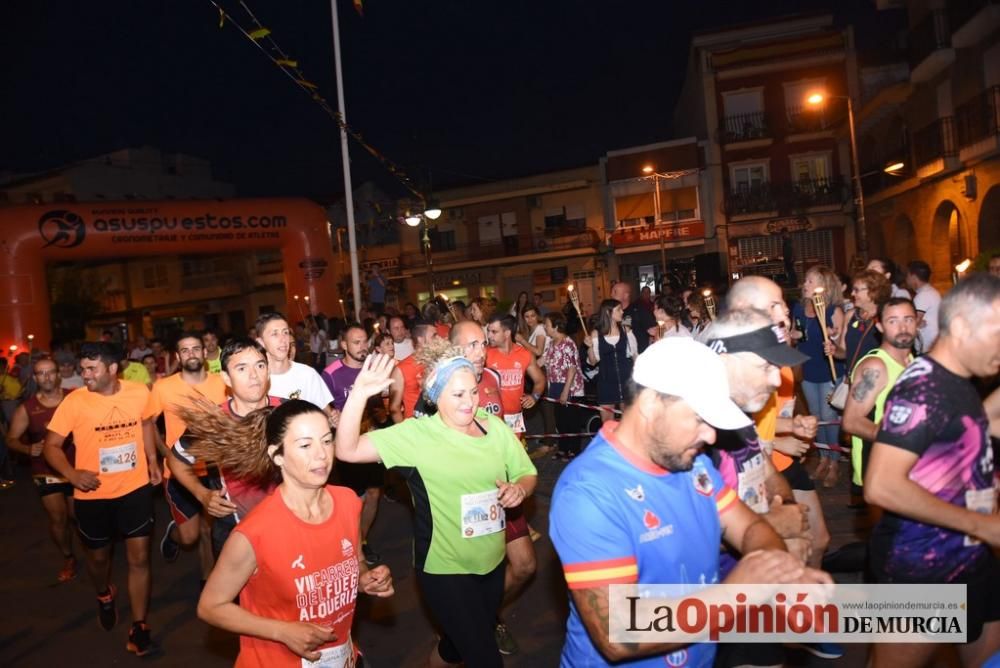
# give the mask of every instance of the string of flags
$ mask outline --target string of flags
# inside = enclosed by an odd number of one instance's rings
[[[271,31],[262,24],[243,0],[238,2],[247,14],[252,25],[250,29],[245,28],[215,0],[208,0],[218,11],[220,29],[224,28],[227,21],[253,44],[321,108],[351,138],[382,165],[385,169],[402,183],[413,195],[422,200],[424,196],[416,187],[404,170],[364,139],[360,132],[344,122],[342,115],[320,94],[318,86],[309,80],[302,71],[297,60],[288,55],[277,43]],[[363,17],[362,0],[352,0],[355,10]]]

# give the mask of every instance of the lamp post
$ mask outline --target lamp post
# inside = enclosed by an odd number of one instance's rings
[[[806,102],[811,105],[818,106],[824,103],[826,99],[846,99],[847,107],[852,168],[852,181],[857,213],[856,218],[857,251],[863,263],[867,261],[868,246],[864,204],[855,128],[855,123],[852,100],[850,95],[840,96],[835,96],[817,92],[808,96]]]
[[[423,201],[424,209],[423,213],[407,212],[404,217],[404,222],[411,227],[418,227],[423,223],[423,232],[421,243],[428,274],[429,290],[432,299],[436,293],[433,269],[433,261],[431,244],[429,234],[429,227],[432,221],[437,220],[443,212],[435,200]]]
[[[642,171],[645,176],[641,177],[645,180],[652,179],[654,183],[654,230],[661,224],[660,179],[673,180],[696,172],[698,170],[692,169],[669,172],[657,172],[653,165],[649,164],[642,167]],[[665,235],[662,230],[657,230],[657,234],[659,241],[661,257],[661,292],[662,290],[662,281],[666,279],[667,267],[665,248]]]

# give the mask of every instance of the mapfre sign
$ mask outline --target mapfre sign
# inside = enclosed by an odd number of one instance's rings
[[[677,223],[655,227],[645,226],[639,226],[617,230],[611,236],[611,242],[614,247],[623,247],[640,245],[652,243],[659,243],[661,239],[665,242],[670,242],[699,239],[703,239],[705,234],[705,226],[703,221],[696,220],[694,221]]]

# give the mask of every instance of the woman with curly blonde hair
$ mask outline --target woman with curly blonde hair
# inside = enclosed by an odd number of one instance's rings
[[[519,506],[533,492],[537,478],[535,469],[516,436],[502,420],[478,407],[478,384],[473,363],[460,355],[460,350],[437,342],[421,350],[419,360],[427,369],[422,386],[424,397],[438,407],[435,414],[408,419],[388,428],[362,434],[361,421],[366,401],[391,383],[393,359],[377,354],[368,357],[342,410],[336,436],[336,457],[342,461],[359,463],[381,461],[389,468],[398,467],[406,478],[414,500],[414,566],[424,601],[442,632],[440,641],[430,657],[431,665],[450,663],[503,668],[494,633],[496,616],[504,593],[505,509]]]

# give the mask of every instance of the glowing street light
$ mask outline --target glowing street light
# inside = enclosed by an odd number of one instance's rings
[[[852,101],[850,96],[828,95],[823,92],[816,91],[806,96],[806,103],[813,106],[823,105],[827,99],[846,99],[847,106],[852,167],[853,172],[852,181],[855,198],[857,205],[856,232],[857,236],[858,255],[866,261],[868,248],[863,194],[855,129],[855,122]]]
[[[905,163],[901,161],[897,161],[886,166],[883,170],[886,173],[892,175],[898,175],[905,167]]]

